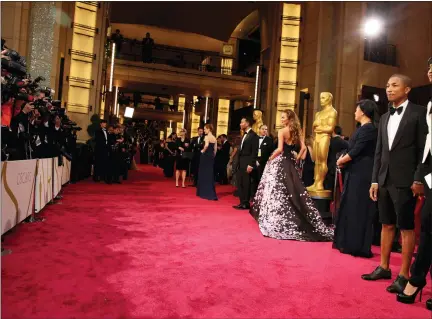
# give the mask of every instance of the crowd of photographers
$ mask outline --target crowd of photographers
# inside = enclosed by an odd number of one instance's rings
[[[1,161],[8,161],[58,157],[60,164],[64,155],[70,162],[76,150],[77,131],[82,130],[65,115],[65,109],[61,108],[60,101],[53,99],[54,90],[40,85],[45,79],[41,77],[33,79],[27,73],[26,60],[14,50],[8,48],[2,38],[1,49]]]

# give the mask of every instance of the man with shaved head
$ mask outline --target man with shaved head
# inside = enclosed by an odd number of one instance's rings
[[[381,258],[380,265],[371,273],[361,276],[365,280],[391,279],[392,275],[389,265],[390,257],[396,226],[400,229],[402,240],[402,264],[398,275],[392,284],[386,290],[391,293],[402,293],[407,285],[409,274],[409,269],[415,245],[414,220],[414,212],[416,204],[416,197],[424,194],[422,167],[423,152],[427,133],[426,114],[426,108],[410,102],[408,96],[412,86],[411,78],[401,74],[395,74],[388,80],[386,91],[389,102],[389,111],[381,117],[379,127],[370,194],[371,199],[378,202],[380,221],[382,225],[381,242]]]

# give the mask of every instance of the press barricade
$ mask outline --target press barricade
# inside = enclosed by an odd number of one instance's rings
[[[30,217],[30,221],[37,221],[37,214],[57,196],[58,196],[63,186],[69,182],[71,170],[71,164],[65,157],[60,165],[57,157],[53,158],[3,162],[1,164],[1,185],[2,189],[1,214],[1,233],[2,235],[18,224]]]

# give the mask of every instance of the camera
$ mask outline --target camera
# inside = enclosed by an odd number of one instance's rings
[[[33,79],[26,71],[26,61],[18,52],[4,46],[5,42],[2,38],[2,62],[1,77],[2,109],[2,127],[2,159],[15,160],[30,159],[36,157],[43,158],[63,155],[70,161],[72,157],[74,141],[76,141],[76,132],[82,129],[66,115],[66,110],[61,107],[61,101],[53,99],[55,92],[52,88],[40,85],[46,79],[40,76]],[[38,112],[19,112],[29,103]],[[52,125],[57,126],[55,131]],[[45,125],[47,120],[49,124]],[[58,128],[60,123],[60,131]]]

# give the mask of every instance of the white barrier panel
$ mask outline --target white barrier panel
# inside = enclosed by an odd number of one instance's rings
[[[63,161],[64,165],[62,171],[62,185],[64,185],[70,181],[71,166],[71,162],[69,161],[64,157],[63,156]]]
[[[62,174],[63,166],[59,166],[58,163],[58,158],[56,157],[53,162],[54,168],[54,174],[53,179],[54,177],[54,192],[53,196],[56,197],[59,193],[61,189],[62,185]]]
[[[23,161],[1,162],[1,174],[2,180],[1,184],[2,198],[1,203],[2,235],[4,233],[29,216],[30,216],[33,208],[35,175],[37,160],[23,160]]]
[[[52,177],[53,169],[53,158],[48,158],[46,159],[39,159],[38,170],[36,178],[35,206],[36,213],[39,213],[45,206],[48,203],[53,199],[53,189],[52,185],[53,181]]]

